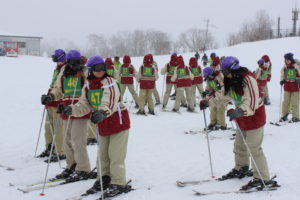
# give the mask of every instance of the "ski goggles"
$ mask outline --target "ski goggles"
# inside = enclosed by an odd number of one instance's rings
[[[57,56],[58,55],[53,55],[51,56],[54,63],[55,62],[59,62],[59,60],[67,54],[63,53],[61,55]]]
[[[94,65],[91,67],[92,71],[98,72],[102,71],[106,71],[107,67],[106,69],[106,64],[104,63],[100,63],[95,65]]]

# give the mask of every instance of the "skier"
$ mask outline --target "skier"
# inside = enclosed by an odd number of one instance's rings
[[[210,57],[208,61],[208,63],[211,67],[213,64],[213,59],[217,56],[215,52],[212,52],[210,55]]]
[[[115,66],[116,70],[120,70],[119,69],[121,66],[122,65],[120,61],[118,60],[121,59],[117,56],[114,57],[113,65]]]
[[[192,81],[194,78],[193,74],[191,73],[189,69],[185,64],[182,56],[179,56],[177,60],[178,64],[174,71],[175,71],[171,79],[172,82],[176,82],[176,88],[177,86],[176,93],[176,97],[174,107],[172,110],[174,112],[178,112],[180,107],[180,104],[182,100],[183,97],[184,99],[184,90],[185,92],[188,105],[187,106],[187,111],[192,112],[194,112],[194,105],[192,99],[192,93],[191,89],[192,85]]]
[[[247,68],[239,66],[239,61],[236,57],[228,56],[230,57],[225,57],[221,64],[221,68],[224,78],[225,95],[226,95],[235,102],[236,108],[228,110],[227,115],[230,120],[236,120],[238,132],[236,135],[234,146],[235,160],[235,167],[230,172],[218,180],[225,180],[231,178],[243,178],[249,174],[249,155],[250,153],[253,170],[253,174],[254,178],[248,182],[248,183],[241,187],[241,190],[249,190],[253,188],[259,189],[259,188],[263,189],[265,186],[270,187],[279,187],[276,181],[270,178],[267,162],[261,146],[262,144],[264,132],[264,127],[266,120],[266,114],[263,100],[253,73],[251,73]],[[247,152],[248,149],[251,152]]]
[[[91,121],[97,125],[98,134],[100,135],[100,141],[97,160],[97,163],[98,176],[96,181],[93,185],[86,193],[89,194],[93,194],[101,190],[101,183],[100,181],[102,179],[104,193],[105,197],[111,197],[131,190],[131,186],[126,184],[125,165],[125,160],[127,149],[130,121],[128,112],[125,106],[120,101],[121,97],[119,88],[116,81],[106,73],[106,66],[102,58],[98,56],[94,56],[89,59],[86,65],[92,69],[88,76],[88,84],[85,85],[83,89],[83,93],[78,103],[71,107],[72,115],[79,117],[86,115],[92,111]],[[100,160],[101,164],[101,169],[98,164]],[[100,174],[102,174],[101,179],[99,178]]]
[[[155,87],[153,91],[153,92],[155,99],[156,102],[155,105],[156,106],[161,104],[160,99],[160,97],[156,87],[156,84]],[[158,73],[158,67],[156,62],[154,61],[153,56],[152,54],[148,54],[154,67],[155,67]]]
[[[145,115],[146,114],[144,109],[146,102],[148,105],[149,111],[149,114],[155,115],[154,110],[153,98],[152,98],[154,87],[155,89],[155,82],[158,78],[158,73],[151,59],[151,57],[149,54],[144,56],[143,64],[139,69],[139,80],[140,86],[139,101],[140,99],[139,105],[139,109],[137,113],[137,114],[141,114]]]
[[[294,59],[293,57],[293,53],[288,53],[284,55],[285,63],[285,64],[281,70],[281,77],[280,86],[284,85],[284,99],[282,103],[282,116],[280,120],[281,121],[286,121],[288,120],[288,116],[289,106],[291,103],[292,107],[292,118],[291,122],[299,122],[299,99],[300,77],[300,66],[296,64]]]
[[[61,99],[63,103],[59,105],[57,112],[60,113],[63,120],[64,132],[65,135],[64,140],[64,149],[66,153],[67,163],[66,169],[60,174],[56,176],[57,179],[66,178],[67,183],[90,178],[90,174],[91,168],[88,153],[86,148],[87,140],[88,123],[90,116],[89,112],[79,117],[72,116],[72,104],[76,104],[82,93],[82,86],[86,83],[87,69],[82,65],[80,52],[76,50],[71,50],[66,54],[67,64],[61,70],[54,86],[50,93],[42,96],[42,103],[45,104]]]
[[[206,53],[204,53],[204,54],[201,60],[202,60],[203,65],[205,68],[206,64],[207,66],[208,60]]]
[[[107,70],[108,71],[106,71],[108,75],[109,75],[115,79],[118,80],[119,78],[118,70],[116,68],[113,64],[112,59],[110,58],[106,58],[105,61],[106,66]]]
[[[255,74],[257,82],[257,83],[259,87],[263,92],[264,105],[265,103],[266,105],[266,96],[265,96],[267,89],[266,90],[267,85],[268,75],[269,74],[267,66],[264,60],[265,59],[259,59],[257,63],[258,63],[258,67],[256,71],[255,70]]]
[[[194,56],[198,62],[198,59],[199,61],[200,56],[198,52],[197,50]]]
[[[268,73],[267,78],[267,83],[264,89],[264,101],[265,105],[270,105],[270,103],[271,105],[269,96],[268,91],[268,82],[272,81],[271,80],[272,64],[268,55],[264,55],[263,57],[262,55],[262,58],[265,62],[265,64],[267,68]]]
[[[58,127],[56,124],[58,116],[56,112],[58,104],[59,106],[60,101],[59,100],[57,101],[49,102],[49,103],[45,105],[45,110],[46,108],[48,113],[46,117],[45,127],[45,131],[46,149],[39,155],[36,157],[49,157],[52,144],[52,142],[54,142],[55,148],[52,155],[50,159],[50,162],[57,162],[58,160],[56,153],[58,153],[59,160],[66,159],[66,157],[63,148],[63,131],[61,119],[59,122]],[[66,63],[66,55],[65,51],[61,49],[57,49],[52,56],[52,60],[56,63],[56,67],[53,74],[52,79],[48,93],[49,94],[53,88],[57,79],[58,75],[63,67]],[[53,135],[52,131],[55,132],[56,136],[55,137],[55,141],[53,141]],[[44,161],[48,163],[48,159]],[[57,129],[58,130],[54,129],[57,127]]]
[[[136,108],[138,107],[139,99],[134,88],[134,76],[138,82],[138,75],[136,71],[134,66],[131,64],[131,60],[130,56],[127,56],[127,55],[123,57],[123,62],[124,64],[120,66],[119,73],[121,81],[120,89],[121,91],[121,98],[123,99],[124,94],[126,90],[126,88],[128,88],[135,102],[136,106]]]
[[[210,67],[206,67],[203,71],[206,83],[206,88],[203,99],[200,103],[200,105],[207,105],[210,109],[210,123],[207,128],[210,130],[217,130],[219,129],[224,130],[228,129],[225,120],[225,111],[229,100],[224,95],[224,76],[219,72],[221,71],[215,71]],[[205,110],[205,106],[200,108]]]
[[[194,107],[195,107],[196,101],[196,88],[197,88],[200,95],[204,92],[202,82],[203,84],[202,70],[200,65],[198,65],[197,59],[195,57],[191,57],[189,61],[189,69],[193,75],[194,77],[194,78],[192,82],[192,99]]]
[[[174,71],[177,65],[177,56],[176,54],[172,54],[170,59],[169,63],[166,64],[161,70],[161,75],[166,75],[166,88],[165,93],[163,99],[163,109],[165,109],[172,90],[172,87],[175,86],[174,82],[171,82],[171,78],[174,73]]]

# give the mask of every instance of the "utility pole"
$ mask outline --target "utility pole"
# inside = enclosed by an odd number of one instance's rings
[[[278,17],[278,21],[277,34],[277,38],[278,38],[282,37],[280,35],[280,17]]]
[[[293,16],[292,14],[293,25],[292,36],[296,36],[296,33],[297,29],[296,31],[298,17],[299,11],[300,10],[295,7],[296,8],[292,9]]]

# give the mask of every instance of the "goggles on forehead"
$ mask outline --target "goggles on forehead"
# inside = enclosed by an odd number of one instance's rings
[[[106,71],[106,64],[104,63],[99,63],[101,64],[97,64],[91,67],[92,71],[98,72],[102,71]]]
[[[58,55],[53,55],[51,56],[53,61],[54,62],[58,62],[62,57],[66,55],[65,53],[60,54],[62,55],[56,56]]]

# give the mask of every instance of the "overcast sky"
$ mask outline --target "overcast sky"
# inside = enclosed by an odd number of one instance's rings
[[[84,44],[87,35],[91,33],[100,33],[108,35],[118,31],[140,29],[157,29],[169,33],[175,39],[178,34],[189,28],[205,28],[205,19],[210,19],[211,29],[215,37],[222,46],[225,42],[226,36],[231,32],[236,32],[244,21],[253,19],[256,12],[261,9],[265,10],[276,23],[277,17],[281,17],[282,28],[292,28],[291,11],[299,0],[205,0],[109,0],[4,0],[0,0],[1,9],[0,14],[0,31],[19,34],[23,34],[37,36],[41,36],[46,39],[61,38],[68,38],[75,41],[80,44]]]

